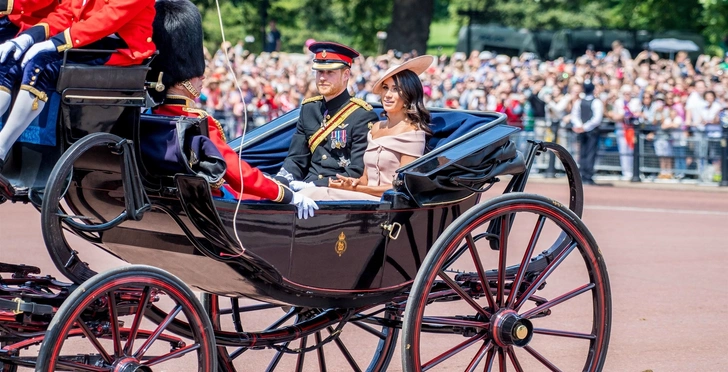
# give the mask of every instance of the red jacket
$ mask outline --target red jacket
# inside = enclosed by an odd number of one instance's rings
[[[113,34],[121,38],[127,45],[129,49],[118,49],[106,64],[121,66],[141,64],[145,59],[153,54],[156,48],[152,40],[152,24],[155,15],[154,0],[87,0],[84,6],[84,0],[63,0],[56,10],[39,22],[38,26],[46,27],[48,33],[56,43],[59,53],[71,48],[77,48],[85,46]]]
[[[230,186],[229,190],[238,198],[247,199],[252,196],[284,203],[288,203],[292,200],[293,194],[291,190],[277,182],[267,177],[260,171],[239,158],[238,154],[228,145],[219,122],[210,116],[203,110],[194,108],[192,101],[182,96],[168,96],[167,103],[152,110],[154,114],[175,116],[206,117],[208,125],[209,137],[224,157],[227,167],[224,179]],[[238,195],[242,185],[244,185],[244,195]]]
[[[37,24],[42,19],[48,16],[56,7],[60,2],[57,0],[7,0],[5,9],[0,10],[0,15],[3,16],[7,15],[10,21],[15,25],[19,27],[21,32]]]

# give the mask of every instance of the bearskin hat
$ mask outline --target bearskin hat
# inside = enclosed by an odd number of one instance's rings
[[[150,65],[151,69],[148,75],[148,81],[157,81],[160,72],[164,72],[162,80],[165,87],[165,91],[161,92],[151,89],[149,91],[151,97],[157,102],[161,102],[165,96],[168,88],[182,81],[204,75],[205,63],[203,47],[203,34],[201,16],[197,7],[190,0],[158,0],[155,4],[156,14],[153,24],[153,40],[159,52]]]

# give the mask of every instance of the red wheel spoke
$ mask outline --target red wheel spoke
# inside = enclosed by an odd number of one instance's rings
[[[503,348],[499,348],[498,351],[499,368],[500,372],[505,372],[507,371],[506,367],[506,363],[505,352]]]
[[[482,286],[483,286],[484,294],[487,300],[489,308],[496,310],[495,300],[494,301],[490,285],[485,274],[485,271],[474,241],[471,234],[467,234],[466,239],[471,255],[475,264],[477,273]]]
[[[356,321],[358,322],[351,322],[352,325],[356,326],[369,333],[383,340],[387,337],[383,332],[379,331],[365,323]]]
[[[432,368],[453,356],[485,338],[485,334],[481,334],[472,337],[464,341],[452,348],[446,351],[423,365],[422,366],[422,371],[426,371]]]
[[[433,316],[429,317],[423,317],[422,322],[423,325],[446,325],[468,327],[473,327],[482,328],[486,329],[489,328],[489,323],[456,318]]]
[[[294,316],[299,312],[300,312],[300,308],[294,307],[292,307],[285,315],[280,318],[275,322],[265,329],[265,331],[271,330],[276,328],[287,321]]]
[[[128,338],[123,350],[124,355],[128,355],[132,353],[134,341],[136,338],[143,315],[150,297],[151,289],[149,286],[145,286],[142,292],[142,295],[134,318],[130,329]]]
[[[107,295],[108,299],[109,314],[110,320],[110,326],[111,334],[113,342],[114,354],[115,357],[119,357],[123,355],[119,331],[118,316],[117,311],[114,291],[110,291]]]
[[[334,338],[334,342],[337,346],[347,361],[354,371],[360,372],[362,371],[351,354],[348,349],[344,344],[339,337]],[[336,331],[331,327],[327,327],[328,333],[332,334]]]
[[[488,351],[492,350],[493,345],[492,341],[488,341],[487,343],[483,343],[479,350],[466,369],[466,372],[474,372],[476,368],[483,358]]]
[[[274,371],[281,359],[283,355],[283,351],[282,350],[278,350],[276,354],[269,364],[269,365],[266,370],[266,372],[269,372]],[[290,343],[290,341],[285,343],[284,343],[283,347],[287,347]]]
[[[195,344],[189,345],[179,349],[173,351],[167,354],[156,357],[149,360],[143,363],[144,365],[151,366],[162,363],[171,359],[178,358],[183,356],[188,353],[196,350],[200,348],[200,344]]]
[[[134,355],[134,358],[141,359],[143,355],[147,352],[149,348],[152,344],[160,335],[178,314],[182,310],[182,306],[178,304],[157,327],[150,337],[148,338],[140,348]]]
[[[522,314],[521,317],[529,319],[533,316],[539,313],[571,299],[576,297],[581,294],[589,291],[596,287],[594,283],[590,283],[582,286],[564,294],[553,299]]]
[[[445,273],[441,269],[438,274],[445,283],[452,289],[462,298],[468,303],[479,313],[487,318],[490,318],[491,314],[484,309],[469,295],[460,287],[460,285],[451,278]]]
[[[517,372],[524,372],[523,368],[521,366],[519,361],[515,354],[515,351],[512,346],[511,346],[507,348],[506,352],[510,360],[516,371]]]
[[[303,350],[305,349],[307,345],[307,341],[308,337],[303,337],[300,341],[299,349],[302,351],[298,354],[296,366],[296,371],[298,372],[302,372],[304,367],[304,362],[305,354],[306,354]]]
[[[83,333],[88,339],[100,354],[106,363],[110,365],[113,364],[113,359],[108,353],[105,349],[100,343],[89,327],[84,322],[77,318],[76,323],[82,331]]]
[[[504,304],[505,280],[506,271],[507,245],[508,237],[510,228],[511,214],[507,214],[499,218],[501,221],[500,225],[499,244],[499,259],[498,278],[496,298],[496,304],[500,309]]]
[[[561,372],[561,370],[530,346],[525,346],[524,349],[545,366],[554,372]]]
[[[487,353],[486,360],[486,364],[484,368],[484,372],[490,372],[492,371],[492,367],[495,361],[495,355],[494,348],[491,348]]]
[[[524,254],[509,295],[506,306],[511,307],[514,302],[528,266],[528,264],[532,256],[545,223],[546,217],[540,215],[538,221],[531,236],[527,250]]]
[[[581,339],[585,339],[592,340],[597,337],[593,334],[588,334],[575,332],[554,330],[538,328],[534,328],[534,333],[553,336],[572,338]]]
[[[326,372],[327,368],[326,367],[325,355],[324,350],[324,345],[321,345],[317,350],[319,369],[320,372]],[[321,343],[322,339],[320,332],[316,332],[315,335],[315,341],[317,345]]]
[[[76,371],[81,371],[102,372],[107,372],[111,371],[111,368],[98,367],[90,365],[69,361],[58,360],[56,363],[57,366],[62,366],[71,370]]]
[[[574,249],[577,245],[577,243],[573,243],[565,249],[558,255],[555,258],[538,277],[528,288],[520,298],[516,302],[514,308],[517,311],[525,302],[532,294],[534,294],[538,287],[540,287],[548,276],[557,268]]]

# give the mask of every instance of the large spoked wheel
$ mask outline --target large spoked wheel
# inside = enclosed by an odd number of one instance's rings
[[[344,324],[334,324],[317,329],[305,336],[291,341],[276,342],[276,338],[284,337],[293,330],[305,331],[306,321],[322,314],[323,310],[310,308],[290,307],[257,302],[247,298],[229,298],[203,293],[202,304],[211,316],[216,338],[223,340],[257,340],[254,344],[266,346],[218,346],[218,372],[229,372],[239,370],[276,371],[325,371],[329,369],[360,371],[386,371],[395,350],[400,321],[394,305],[376,307],[354,315]]]
[[[112,216],[86,215],[72,205],[64,202],[64,198],[71,195],[84,199],[82,185],[87,173],[80,170],[75,170],[74,166],[80,158],[90,153],[115,156],[120,160],[119,154],[113,154],[113,149],[122,139],[115,135],[107,133],[95,133],[87,136],[77,142],[64,153],[54,167],[49,177],[45,190],[41,209],[42,229],[43,238],[51,258],[58,269],[69,279],[76,284],[80,284],[97,274],[78,257],[77,252],[72,249],[66,238],[64,230],[68,230],[92,243],[101,243],[100,234],[126,218],[123,205],[111,212]]]
[[[414,281],[405,312],[403,326],[402,359],[404,371],[449,370],[505,370],[600,371],[605,361],[611,326],[611,302],[609,282],[605,264],[593,237],[576,215],[558,203],[540,196],[513,192],[474,207],[451,224],[432,247]]]
[[[36,371],[41,372],[61,370],[86,371],[132,371],[143,372],[155,370],[214,372],[216,364],[216,347],[211,324],[200,303],[192,291],[177,278],[159,269],[147,266],[133,265],[111,270],[97,275],[77,288],[61,306],[50,324],[38,357]],[[188,325],[186,332],[192,337],[176,342],[170,342],[167,327],[174,319]],[[152,324],[144,319],[144,314],[152,304],[167,311],[167,315],[162,322]],[[86,337],[81,340],[71,339],[80,333]]]

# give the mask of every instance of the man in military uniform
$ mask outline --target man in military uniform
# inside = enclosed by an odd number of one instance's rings
[[[349,177],[360,178],[364,169],[363,157],[367,147],[367,136],[370,125],[378,119],[371,106],[360,99],[352,98],[347,89],[352,60],[360,54],[349,47],[334,42],[317,42],[310,45],[309,50],[314,53],[313,68],[316,72],[316,83],[320,95],[303,101],[295,133],[282,168],[276,176],[279,181],[290,184],[291,188],[297,191],[308,187],[329,185],[329,180],[339,174]]]

